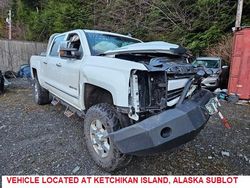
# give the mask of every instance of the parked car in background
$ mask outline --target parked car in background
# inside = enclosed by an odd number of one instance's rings
[[[220,57],[197,57],[192,63],[193,66],[197,68],[201,67],[205,69],[205,71],[209,72],[210,74],[210,76],[206,78],[204,78],[202,82],[202,86],[209,89],[213,89],[220,88],[222,89],[227,88],[228,79],[229,73],[229,69],[228,67],[223,61]]]

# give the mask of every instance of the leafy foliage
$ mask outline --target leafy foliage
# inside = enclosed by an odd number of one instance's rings
[[[196,54],[200,53],[211,46],[219,42],[224,35],[231,32],[231,28],[234,26],[236,10],[236,5],[237,1],[225,0],[131,0],[73,0],[36,0],[32,1],[26,0],[13,0],[12,4],[12,8],[14,15],[15,24],[22,28],[22,31],[18,37],[21,39],[41,41],[46,41],[51,33],[62,32],[79,28],[97,29],[104,30],[126,34],[130,33],[135,37],[142,39],[146,41],[151,40],[163,40],[181,44],[187,47]],[[250,25],[250,1],[246,0],[244,5],[243,20],[242,25]]]

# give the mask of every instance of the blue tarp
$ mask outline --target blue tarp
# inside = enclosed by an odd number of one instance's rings
[[[30,64],[29,66],[29,64],[25,64],[21,66],[19,72],[18,71],[18,76],[24,78],[31,78]]]

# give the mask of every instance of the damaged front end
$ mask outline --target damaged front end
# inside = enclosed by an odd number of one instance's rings
[[[148,71],[135,70],[131,71],[130,84],[129,103],[131,107],[129,113],[129,117],[134,120],[135,124],[128,126],[110,134],[110,137],[121,152],[134,155],[146,155],[151,153],[160,152],[176,147],[191,140],[199,133],[206,123],[211,115],[206,106],[214,96],[210,91],[201,88],[201,79],[203,75],[196,71],[193,66],[185,62],[185,58],[178,56],[170,57],[154,57],[147,61],[140,61],[147,67]]]
[[[196,73],[192,65],[185,63],[185,59],[177,57],[157,57],[150,59],[149,63],[145,63],[146,68],[147,66],[148,71],[140,71],[136,70],[132,71],[130,81],[130,91],[129,100],[131,107],[129,117],[135,120],[139,120],[139,117],[144,117],[144,118],[170,108],[174,106],[178,101],[183,92],[185,86],[188,81],[193,79]],[[196,86],[193,85],[190,89],[186,96],[189,96],[194,90]]]
[[[158,152],[162,152],[167,150],[181,145],[193,139],[201,130],[204,126],[208,120],[210,116],[208,111],[206,110],[205,105],[213,98],[213,94],[207,90],[201,89],[193,95],[190,99],[186,99],[181,103],[173,108],[169,109],[155,115],[149,117],[137,123],[114,132],[109,135],[115,144],[118,149],[123,153],[135,155],[146,155]]]

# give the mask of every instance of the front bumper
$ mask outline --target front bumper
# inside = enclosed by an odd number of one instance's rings
[[[205,108],[205,104],[214,96],[209,90],[201,89],[193,95],[191,99],[184,100],[183,103],[179,105],[172,109],[167,110],[157,115],[152,116],[140,122],[112,133],[109,135],[112,140],[118,149],[123,153],[137,155],[146,155],[151,153],[160,152],[176,147],[185,143],[193,139],[200,131],[204,126],[208,120],[210,116]]]

